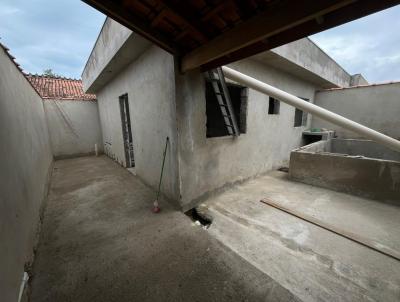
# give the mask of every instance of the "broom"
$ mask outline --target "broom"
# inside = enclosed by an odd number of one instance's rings
[[[164,167],[166,154],[169,140],[169,137],[167,137],[166,140],[165,148],[163,154],[163,159],[162,164],[160,177],[158,189],[157,195],[156,199],[153,204],[153,209],[151,210],[155,213],[161,212],[159,211],[162,209],[160,209],[158,201],[159,200],[161,184],[162,182],[163,171]]]

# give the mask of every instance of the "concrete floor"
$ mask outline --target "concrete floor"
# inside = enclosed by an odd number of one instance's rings
[[[290,181],[286,173],[276,171],[267,175],[247,182],[208,199],[203,206],[215,219],[207,232],[243,258],[278,282],[303,301],[400,301],[400,262],[389,257],[260,202],[261,198],[268,198],[288,208],[313,216],[334,226],[374,241],[376,246],[382,246],[400,252],[400,208],[395,206]]]
[[[135,176],[106,157],[87,157],[56,161],[36,259],[34,264],[30,298],[32,302],[47,301],[97,301],[285,301],[299,301],[295,296],[260,270],[222,244],[207,231],[196,225],[185,215],[169,206],[165,201],[161,202],[162,212],[156,215],[150,212],[155,193],[138,180]],[[276,262],[268,257],[266,261]]]

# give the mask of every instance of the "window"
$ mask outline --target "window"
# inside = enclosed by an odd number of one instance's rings
[[[128,94],[124,94],[119,97],[120,109],[122,127],[122,131],[124,144],[125,157],[126,163],[126,167],[134,167],[135,165],[134,157],[133,142],[131,127],[131,123],[129,107]]]
[[[295,108],[294,126],[295,127],[297,127],[306,126],[307,124],[308,113],[304,112],[301,110],[297,108]],[[310,100],[308,99],[299,97],[302,99],[308,102]]]
[[[208,80],[206,80],[206,115],[207,119],[206,126],[206,137],[218,137],[229,136],[229,134],[214,91],[211,82]],[[240,133],[246,133],[246,129],[247,107],[247,95],[248,89],[242,86],[230,83],[226,83],[227,87],[229,91],[231,101],[236,119],[238,123]]]
[[[279,100],[276,99],[272,97],[269,97],[269,101],[268,114],[272,115],[276,114],[275,115],[279,114],[280,108],[280,104]]]

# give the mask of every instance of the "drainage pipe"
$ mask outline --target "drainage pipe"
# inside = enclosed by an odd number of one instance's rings
[[[335,113],[313,104],[265,83],[227,67],[223,65],[222,69],[226,77],[230,79],[262,93],[275,98],[281,101],[318,117],[331,123],[352,131],[376,142],[386,146],[391,149],[400,152],[400,141],[392,138],[379,132],[362,125]]]

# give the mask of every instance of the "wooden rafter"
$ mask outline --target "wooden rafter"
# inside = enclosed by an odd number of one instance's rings
[[[323,0],[315,1],[310,5],[310,1],[304,0],[291,1],[288,0],[279,2],[276,6],[228,31],[222,35],[196,49],[192,52],[183,57],[181,67],[183,72],[201,66],[239,49],[255,43],[261,40],[279,33],[330,12],[355,2],[357,0],[344,0],[340,1],[330,0]],[[288,12],[288,7],[292,8]],[[291,6],[288,2],[292,2]]]
[[[157,4],[162,8],[163,13],[164,11],[164,15],[168,14],[170,15],[179,22],[184,24],[184,27],[182,31],[187,31],[187,30],[195,35],[196,39],[198,39],[200,43],[203,43],[209,40],[205,33],[200,30],[201,26],[202,25],[196,24],[196,23],[195,19],[191,20],[187,17],[185,13],[183,12],[182,7],[175,6],[167,1],[156,0]]]
[[[178,0],[82,0],[94,7],[177,57],[183,72],[200,67],[205,70],[226,64],[293,41],[387,8],[399,4],[400,0],[249,0],[245,1],[235,0],[185,0],[184,4]]]
[[[99,1],[95,0],[81,0],[101,11],[118,22],[136,32],[151,41],[165,50],[171,53],[179,54],[180,52],[178,45],[176,45],[171,41],[163,34],[153,28],[149,22],[149,24],[145,22],[130,12],[121,5],[116,5],[115,1],[109,0],[103,0]]]
[[[278,34],[262,40],[258,42],[229,53],[229,55],[221,57],[206,64],[201,65],[202,70],[207,70],[222,66],[241,59],[252,56],[257,54],[305,37],[304,34],[311,35],[336,26],[342,24],[349,22],[353,20],[393,6],[400,2],[396,0],[384,1],[366,0],[355,2],[341,9],[324,15],[323,18],[316,18]]]

